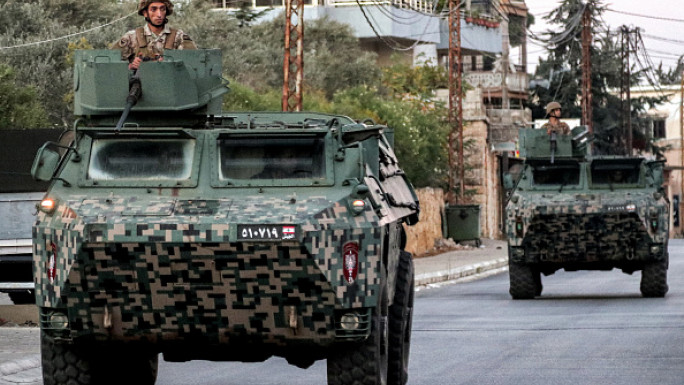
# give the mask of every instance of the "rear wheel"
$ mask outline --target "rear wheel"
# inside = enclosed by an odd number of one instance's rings
[[[401,250],[397,275],[396,286],[393,303],[389,310],[389,348],[388,371],[388,384],[403,385],[407,383],[413,309],[414,289],[414,275],[413,262],[411,254]]]
[[[334,352],[328,357],[327,364],[328,385],[387,385],[388,357],[388,306],[387,291],[385,287],[386,283],[381,285],[381,292],[378,298],[378,304],[373,311],[371,323],[371,332],[368,338],[360,344],[356,344],[343,348],[333,348]]]
[[[538,272],[537,274],[539,283],[538,285],[535,277],[535,272],[531,266],[515,263],[509,260],[509,271],[510,287],[509,292],[513,299],[533,299],[537,294],[537,292],[541,293],[541,280]]]
[[[45,385],[90,385],[131,383],[145,385],[152,385],[156,382],[158,363],[158,354],[141,351],[135,347],[128,349],[109,349],[105,347],[98,349],[91,349],[75,344],[56,341],[53,337],[42,331],[41,336],[41,347],[43,379]]]
[[[658,262],[650,263],[643,267],[640,288],[641,292],[644,297],[661,298],[665,296],[669,289],[667,282],[667,261],[660,261]]]

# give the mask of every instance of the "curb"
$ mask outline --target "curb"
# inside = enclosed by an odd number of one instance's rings
[[[508,257],[498,259],[461,267],[452,269],[433,272],[416,275],[415,280],[415,286],[423,286],[447,281],[456,280],[484,273],[491,270],[500,269],[508,266]]]

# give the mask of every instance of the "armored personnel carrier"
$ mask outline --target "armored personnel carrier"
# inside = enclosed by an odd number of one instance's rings
[[[46,143],[38,152],[32,172],[36,179],[52,181],[33,230],[35,285],[41,325],[44,384],[155,383],[159,352],[166,361],[210,360],[219,361],[262,361],[277,355],[304,369],[317,360],[327,359],[329,384],[405,384],[407,377],[413,298],[413,268],[411,255],[405,251],[404,226],[418,222],[418,200],[394,153],[392,131],[383,125],[358,123],[347,117],[313,113],[221,113],[221,95],[228,91],[222,76],[219,50],[167,51],[163,62],[145,62],[133,76],[115,51],[77,51],[75,59],[75,114],[80,117],[73,127],[74,141],[69,144]]]
[[[520,129],[519,144],[524,163],[506,207],[506,230],[508,238],[510,286],[510,294],[515,299],[530,299],[542,294],[541,274],[550,275],[560,269],[571,271],[582,270],[609,270],[617,268],[628,274],[642,270],[640,290],[644,297],[663,297],[667,292],[669,204],[664,193],[663,162],[637,157],[587,155],[587,127],[576,127],[570,135],[548,135],[545,130]]]

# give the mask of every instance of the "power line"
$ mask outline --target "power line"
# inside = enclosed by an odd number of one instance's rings
[[[16,45],[12,46],[0,47],[0,51],[37,45],[63,40],[73,37],[89,33],[102,28],[112,25],[129,17],[138,13],[135,11],[111,22],[98,26],[79,32],[66,35],[59,37],[36,42],[26,43]]]
[[[684,44],[684,40],[680,40],[662,37],[657,36],[648,34],[642,34],[642,36],[651,39],[666,42],[677,44]]]
[[[433,0],[433,13],[426,13],[416,10],[409,6],[409,8],[415,12],[422,13],[425,17],[429,17],[422,34],[418,35],[410,46],[406,47],[402,47],[400,43],[391,37],[383,36],[379,33],[376,27],[377,22],[371,13],[367,13],[365,9],[366,5],[362,4],[360,0],[355,0],[366,21],[375,35],[392,50],[399,51],[408,51],[414,49],[420,42],[422,37],[431,34],[427,32],[430,25],[433,20],[437,20],[436,10],[439,3],[438,0]],[[394,21],[403,24],[414,24],[412,23],[406,23],[397,21],[392,15],[387,14],[388,10],[384,9],[378,9],[382,14]],[[378,3],[374,7],[379,8],[384,6],[380,4],[378,0],[374,0],[373,2]],[[462,0],[459,7],[465,3],[465,0]]]
[[[610,8],[604,8],[608,11],[621,14],[638,17],[660,20],[676,22],[680,22],[684,23],[684,19],[668,18],[655,16],[651,16],[642,14],[628,12],[624,11],[620,11]]]
[[[372,15],[367,14],[366,11],[360,1],[361,0],[356,0],[356,4],[357,3],[367,23],[370,27],[376,36],[387,45],[390,49],[398,51],[407,51],[413,49],[418,44],[419,40],[416,40],[411,46],[407,47],[400,47],[398,42],[396,40],[382,36],[377,30],[374,24],[371,20],[373,18]],[[427,31],[427,24],[426,29]]]

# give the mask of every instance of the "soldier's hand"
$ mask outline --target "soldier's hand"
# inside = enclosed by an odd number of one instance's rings
[[[137,70],[142,62],[143,61],[142,57],[135,57],[133,61],[129,64],[128,68],[131,70]]]

